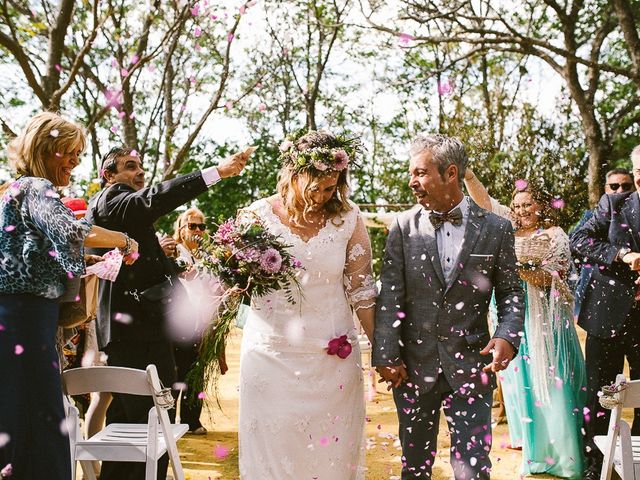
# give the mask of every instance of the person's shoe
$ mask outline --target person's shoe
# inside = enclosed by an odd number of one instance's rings
[[[188,433],[195,435],[206,435],[207,431],[207,430],[205,427],[201,426],[193,430],[189,430]]]

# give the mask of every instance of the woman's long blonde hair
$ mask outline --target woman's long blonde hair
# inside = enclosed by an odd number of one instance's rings
[[[84,150],[86,145],[86,136],[83,128],[71,122],[52,112],[42,112],[31,118],[21,133],[9,143],[7,150],[10,165],[14,168],[17,176],[31,176],[52,179],[48,177],[44,161],[48,157],[60,153],[66,153],[73,149]]]
[[[184,244],[185,239],[181,232],[182,230],[182,226],[186,225],[184,222],[191,216],[198,216],[202,217],[204,223],[206,221],[206,217],[201,210],[195,207],[191,207],[184,212],[179,215],[175,222],[174,227],[174,231],[173,238],[177,243]]]
[[[333,171],[324,172],[314,169],[295,171],[290,165],[284,165],[281,169],[278,176],[277,190],[280,195],[285,209],[292,224],[300,226],[305,220],[311,203],[309,196],[309,192],[313,184],[337,172]],[[349,203],[349,190],[347,168],[338,173],[336,192],[323,208],[329,215],[333,223],[342,213],[352,209]],[[335,137],[327,132],[312,132],[299,138],[295,143],[297,148],[302,151],[309,148],[329,146],[335,141]]]

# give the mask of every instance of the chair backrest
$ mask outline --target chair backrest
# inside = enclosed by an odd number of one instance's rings
[[[143,370],[121,367],[103,366],[85,367],[66,370],[62,375],[62,384],[64,393],[68,395],[77,395],[95,392],[106,392],[150,396],[154,394],[148,370],[151,366],[155,372],[155,366],[151,365],[147,367],[147,371]]]
[[[624,375],[620,374],[616,378],[616,385],[619,385],[624,382],[625,386],[621,393],[621,400],[623,408],[635,408],[640,407],[640,380],[627,380]]]

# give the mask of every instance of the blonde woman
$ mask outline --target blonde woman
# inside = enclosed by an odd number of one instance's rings
[[[176,221],[173,238],[175,242],[173,250],[176,258],[182,261],[187,266],[187,270],[182,274],[182,281],[189,297],[190,305],[194,307],[194,316],[206,317],[207,307],[202,308],[202,303],[207,297],[202,290],[203,286],[196,278],[197,273],[194,266],[198,261],[197,250],[200,240],[206,232],[205,215],[198,209],[192,207],[181,214]],[[199,344],[201,339],[199,333],[205,323],[210,318],[200,318],[193,324],[194,330],[184,335],[182,341],[176,341],[174,351],[176,362],[178,383],[186,383],[186,377],[194,363],[198,358]],[[191,398],[196,392],[191,392],[187,390],[181,401],[181,422],[189,424],[189,433],[196,435],[204,435],[208,432],[201,422],[202,400]],[[227,370],[224,354],[219,360],[221,374],[225,374]]]
[[[356,330],[351,313],[354,309],[368,337],[372,338],[376,290],[371,270],[371,252],[369,238],[358,208],[348,198],[347,172],[358,151],[353,142],[339,138],[327,132],[309,132],[299,138],[285,141],[280,147],[282,164],[276,195],[257,201],[247,209],[257,215],[271,232],[282,237],[302,266],[299,275],[301,293],[292,288],[296,303],[288,303],[286,292],[280,291],[253,299],[243,332],[240,372],[239,451],[240,474],[242,479],[276,478],[280,480],[310,478],[343,480],[363,478],[363,429],[365,412],[362,371]],[[331,340],[340,342],[342,350],[329,350],[328,345]]]
[[[69,185],[72,171],[78,164],[86,143],[84,130],[54,113],[44,112],[32,118],[18,137],[9,144],[8,157],[17,175],[16,179],[4,187],[0,200],[0,383],[2,389],[0,401],[0,470],[21,479],[37,479],[68,480],[71,476],[69,443],[64,428],[64,414],[55,336],[58,316],[58,298],[65,292],[65,279],[84,273],[84,246],[118,248],[124,250],[126,263],[133,263],[138,244],[125,234],[94,226],[83,220],[77,220],[69,209],[63,205],[55,189]]]

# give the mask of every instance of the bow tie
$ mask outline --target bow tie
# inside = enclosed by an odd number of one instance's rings
[[[440,214],[432,211],[429,215],[429,218],[435,230],[437,230],[441,227],[444,222],[449,222],[455,226],[461,226],[463,217],[460,208],[456,208],[451,211],[444,214]]]

